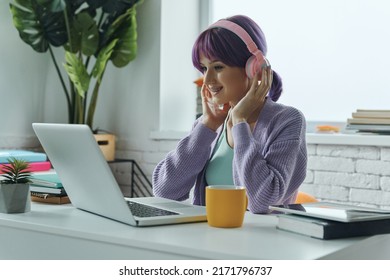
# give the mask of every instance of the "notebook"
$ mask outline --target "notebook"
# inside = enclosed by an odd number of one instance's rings
[[[316,202],[314,203],[293,204],[283,205],[273,205],[268,207],[270,208],[268,209],[285,213],[300,215],[331,220],[335,221],[346,222],[366,221],[371,220],[386,219],[390,219],[390,210],[385,210],[373,208],[363,207],[333,203],[323,202]]]
[[[194,205],[157,197],[125,198],[122,193],[118,184],[95,139],[90,128],[86,125],[64,124],[33,123],[33,128],[46,153],[58,175],[73,205],[82,210],[124,223],[134,226],[148,226],[181,223],[207,221],[205,207]],[[147,214],[141,214],[137,211],[139,205],[147,208],[153,212],[159,212],[148,218]]]
[[[287,214],[280,214],[278,218],[277,228],[286,231],[300,234],[324,240],[340,238],[347,238],[361,236],[365,236],[390,233],[390,219],[382,219],[365,221],[349,222],[342,222],[304,216]]]

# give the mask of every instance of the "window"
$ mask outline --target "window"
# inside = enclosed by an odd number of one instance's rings
[[[196,104],[197,90],[196,85],[192,82],[200,76],[199,72],[193,67],[191,54],[193,44],[202,29],[208,26],[209,20],[208,14],[209,6],[209,2],[201,0],[163,0],[161,5],[160,74],[160,110],[159,131],[152,131],[150,137],[154,139],[180,139],[190,130],[196,116]]]
[[[160,131],[189,131],[191,125],[195,119],[195,111],[196,87],[193,82],[197,76],[196,69],[192,66],[191,53],[193,43],[199,33],[199,4],[197,0],[169,0],[167,1],[161,1],[161,7],[160,74]]]
[[[357,108],[378,109],[390,109],[390,53],[390,38],[389,34],[390,18],[390,2],[383,0],[364,1],[348,0],[332,0],[322,1],[300,0],[276,0],[272,1],[264,0],[211,0],[211,22],[236,14],[244,14],[254,19],[260,26],[266,35],[268,46],[268,57],[273,68],[281,75],[284,85],[284,92],[279,102],[295,106],[305,114],[307,121],[340,121],[345,122]]]

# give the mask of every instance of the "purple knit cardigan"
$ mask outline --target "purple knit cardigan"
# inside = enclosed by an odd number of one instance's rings
[[[298,188],[306,177],[307,151],[305,137],[306,124],[303,114],[295,108],[276,103],[267,98],[264,106],[260,114],[253,132],[251,132],[249,125],[244,122],[236,124],[232,129],[234,141],[233,178],[235,185],[247,187],[248,201],[248,209],[253,213],[269,213],[268,205],[294,203]],[[205,170],[221,130],[222,126],[215,132],[203,125],[200,118],[195,123],[189,135],[180,140],[175,150],[171,151],[156,167],[153,173],[153,189],[154,195],[180,201],[188,199],[190,191],[194,187],[193,203],[197,205],[205,205],[205,187],[207,183],[205,179]]]

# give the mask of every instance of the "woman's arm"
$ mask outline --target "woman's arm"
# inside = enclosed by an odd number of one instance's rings
[[[268,206],[274,204],[281,204],[287,201],[292,196],[303,181],[306,175],[306,169],[307,157],[305,137],[305,124],[303,116],[300,119],[300,114],[295,114],[295,117],[280,123],[280,126],[269,130],[270,134],[261,139],[256,139],[252,133],[249,126],[246,122],[239,123],[233,127],[233,134],[235,146],[233,165],[234,180],[236,185],[242,185],[246,186],[249,200],[248,207],[251,212],[256,213],[265,213],[269,212]]]
[[[195,124],[193,129],[190,134],[179,142],[175,150],[171,151],[156,167],[153,173],[152,182],[153,180],[153,192],[155,196],[163,197],[176,200],[184,200],[189,197],[189,193],[195,182],[197,176],[204,167],[209,158],[211,150],[211,145],[217,136],[218,133],[206,127],[199,119]]]

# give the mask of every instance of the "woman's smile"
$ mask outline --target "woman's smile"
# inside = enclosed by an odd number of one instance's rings
[[[208,86],[208,88],[211,94],[214,96],[220,93],[223,88],[222,86]]]

